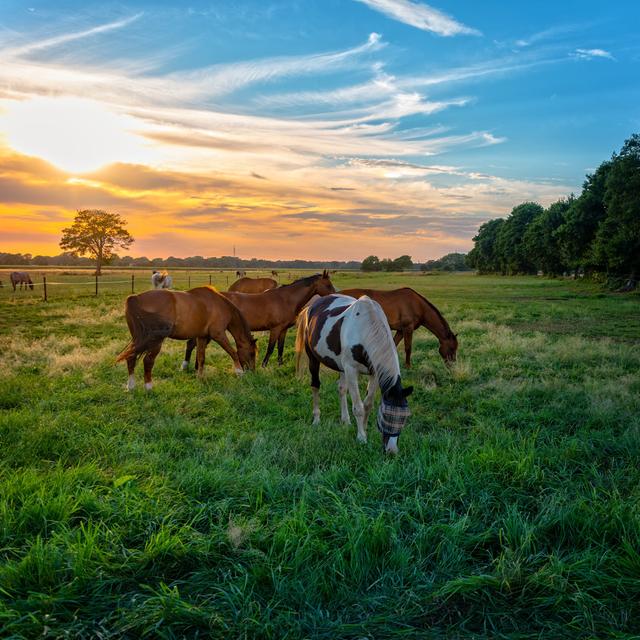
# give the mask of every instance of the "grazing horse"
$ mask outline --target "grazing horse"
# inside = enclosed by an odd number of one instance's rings
[[[27,285],[32,291],[34,289],[34,285],[28,273],[26,272],[21,272],[15,271],[10,273],[10,281],[12,285],[14,293],[16,290],[16,285],[20,284],[20,289],[26,289]]]
[[[269,344],[261,366],[266,367],[277,341],[278,347],[278,364],[282,364],[282,359],[286,334],[288,328],[294,325],[297,315],[305,304],[315,295],[325,296],[335,292],[328,274],[325,270],[323,273],[300,279],[290,284],[256,294],[250,294],[235,292],[222,292],[240,311],[245,318],[252,331],[270,330]],[[194,341],[188,341],[183,366],[187,366],[193,349],[195,345]]]
[[[246,275],[246,271],[244,270],[237,270],[236,273],[236,277],[239,278],[244,278]]]
[[[394,338],[396,346],[404,339],[406,367],[411,367],[412,334],[418,327],[423,326],[433,333],[440,341],[439,352],[446,364],[455,363],[458,345],[457,336],[451,330],[447,322],[437,308],[425,298],[411,288],[406,287],[401,289],[389,290],[359,289],[344,289],[340,293],[357,298],[366,295],[381,305],[387,318],[390,328],[396,331]]]
[[[357,440],[363,443],[367,441],[366,427],[377,387],[381,389],[382,397],[377,419],[378,429],[382,435],[383,451],[394,454],[398,452],[397,440],[410,412],[406,398],[414,391],[412,387],[402,388],[398,356],[388,323],[380,305],[366,296],[357,300],[352,297],[339,294],[316,299],[299,314],[297,325],[296,349],[298,374],[303,372],[303,354],[307,355],[313,398],[313,425],[320,423],[319,393],[320,383],[319,371],[321,363],[340,374],[338,386],[341,408],[341,422],[350,423],[346,393],[351,393],[352,408],[357,424]],[[358,373],[370,375],[364,404],[361,399],[358,384]]]
[[[133,389],[135,385],[134,372],[137,360],[144,354],[144,377],[146,390],[152,389],[152,368],[165,338],[188,340],[193,339],[197,344],[198,375],[202,377],[206,346],[212,338],[231,356],[237,373],[241,373],[246,369],[255,370],[256,342],[252,337],[248,326],[242,315],[234,305],[212,287],[202,286],[186,291],[151,290],[140,294],[128,296],[125,305],[126,320],[133,339],[118,357],[117,361],[126,360],[129,374],[128,389]],[[232,347],[225,333],[227,329],[236,341],[237,351]]]
[[[234,292],[253,293],[260,293],[277,287],[278,283],[274,280],[270,278],[255,278],[243,277],[236,281],[229,287],[229,291]]]
[[[170,289],[172,286],[172,278],[166,270],[159,272],[154,270],[151,277],[151,282],[154,289]]]

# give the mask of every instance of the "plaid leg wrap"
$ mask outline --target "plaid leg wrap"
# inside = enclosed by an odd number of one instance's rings
[[[399,436],[400,433],[411,413],[408,404],[404,406],[395,406],[381,401],[377,416],[377,428],[384,436]]]

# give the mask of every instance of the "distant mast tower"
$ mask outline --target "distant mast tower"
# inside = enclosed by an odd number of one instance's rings
[[[236,255],[236,249],[234,244],[233,246],[233,257],[237,256]]]

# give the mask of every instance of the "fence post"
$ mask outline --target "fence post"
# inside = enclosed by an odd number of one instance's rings
[[[131,294],[134,294],[134,274],[132,274],[131,277]]]
[[[95,295],[97,298],[98,294],[98,275],[96,271],[95,278]]]
[[[226,282],[227,288],[228,290],[228,284],[229,284],[228,282],[229,278],[227,274],[226,278]]]
[[[191,286],[191,280],[190,273],[188,273],[188,287],[190,290]]]
[[[44,301],[46,302],[48,301],[47,294],[47,288],[46,275],[43,275],[43,287]]]
[[[210,273],[209,275],[209,285],[213,284],[212,283],[212,277]]]

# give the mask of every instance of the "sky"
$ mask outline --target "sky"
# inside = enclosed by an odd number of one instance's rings
[[[127,254],[150,257],[238,255],[243,258],[343,260],[411,255],[415,263],[469,249],[479,225],[530,199],[546,205],[581,188],[584,177],[640,129],[640,1],[556,1],[520,2],[452,0],[288,0],[80,2],[75,0],[0,0],[0,251],[56,255],[61,232],[80,209],[103,209],[123,215],[136,241]]]

